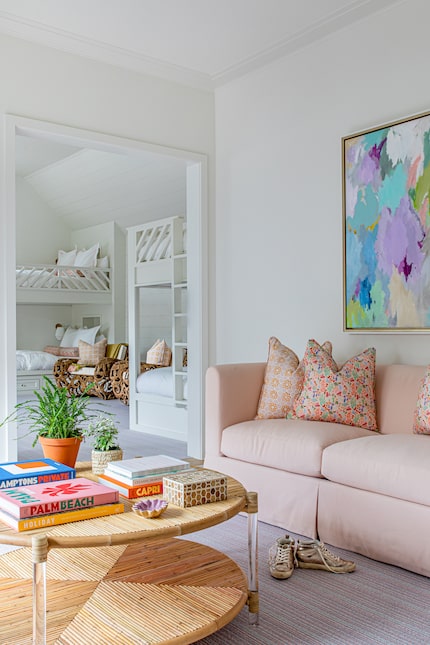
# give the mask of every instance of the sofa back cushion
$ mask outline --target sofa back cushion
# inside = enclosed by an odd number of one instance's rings
[[[376,406],[379,431],[384,434],[413,434],[414,415],[422,380],[426,374],[426,366],[391,364],[393,365],[376,365]]]

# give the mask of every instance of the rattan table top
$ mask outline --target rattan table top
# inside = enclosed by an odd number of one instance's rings
[[[0,543],[21,546],[31,546],[33,535],[42,534],[48,536],[49,548],[70,548],[94,546],[108,546],[173,537],[184,535],[210,527],[225,521],[236,515],[247,506],[246,491],[240,483],[228,477],[228,496],[226,500],[187,508],[181,508],[170,504],[164,513],[156,519],[147,519],[139,516],[131,510],[135,500],[119,499],[124,503],[125,511],[121,514],[78,521],[46,528],[18,533],[0,522]],[[91,463],[82,461],[76,465],[77,476],[96,479],[91,470]]]

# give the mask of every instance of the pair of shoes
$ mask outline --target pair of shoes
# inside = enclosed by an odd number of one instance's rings
[[[271,576],[278,579],[288,579],[292,574],[295,567],[302,568],[325,570],[334,573],[347,573],[355,571],[355,563],[341,558],[328,550],[324,543],[317,540],[299,540],[295,544],[295,540],[288,535],[277,539],[274,545],[269,549],[269,568]]]
[[[271,576],[277,579],[287,579],[292,575],[295,565],[295,540],[288,535],[285,535],[285,537],[277,539],[275,543],[269,550],[269,568]]]
[[[298,568],[303,568],[325,570],[335,573],[347,573],[352,572],[356,569],[354,561],[344,560],[327,549],[323,542],[316,540],[298,540],[296,547],[296,559]]]

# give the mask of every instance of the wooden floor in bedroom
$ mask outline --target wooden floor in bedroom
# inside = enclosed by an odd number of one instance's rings
[[[114,414],[117,421],[120,433],[120,445],[124,452],[124,459],[132,458],[136,456],[144,456],[156,454],[165,454],[179,458],[185,457],[187,453],[187,442],[178,441],[136,431],[129,430],[129,408],[116,399],[107,401],[94,398],[91,403],[92,407]],[[26,460],[40,457],[44,454],[38,442],[33,449],[34,434],[26,435],[27,427],[21,424],[18,428],[18,460]],[[91,457],[91,443],[87,440],[82,443],[78,457],[79,461],[89,461]],[[28,396],[19,396],[18,401],[28,400]]]

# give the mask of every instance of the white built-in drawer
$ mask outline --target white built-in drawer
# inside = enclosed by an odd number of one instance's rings
[[[41,386],[41,377],[19,377],[17,380],[17,392],[26,392],[30,391],[39,390]]]

